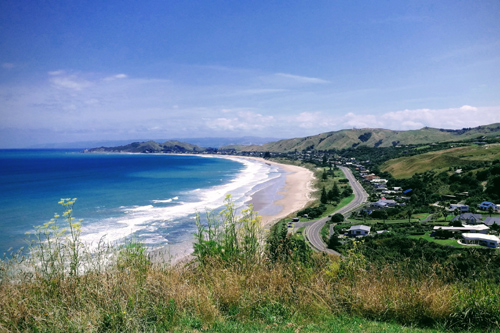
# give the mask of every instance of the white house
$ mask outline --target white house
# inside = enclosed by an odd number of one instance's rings
[[[443,230],[456,231],[472,233],[481,233],[486,234],[490,228],[487,226],[483,224],[478,224],[480,225],[469,225],[460,227],[440,226],[436,226],[432,229],[435,230],[441,229]]]
[[[358,225],[354,226],[351,226],[348,231],[348,235],[351,236],[362,236],[367,235],[370,233],[371,227],[364,225]]]
[[[492,235],[487,235],[475,233],[463,233],[462,236],[466,244],[476,244],[493,248],[497,248],[499,247],[500,239],[499,237]]]

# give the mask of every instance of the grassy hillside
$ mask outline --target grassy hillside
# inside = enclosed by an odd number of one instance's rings
[[[349,148],[358,146],[379,147],[388,147],[398,145],[410,145],[463,140],[478,139],[482,137],[495,137],[500,135],[500,123],[459,130],[450,130],[431,128],[426,127],[419,130],[397,131],[382,129],[352,129],[329,132],[307,137],[282,140],[265,144],[261,146],[256,145],[239,147],[232,147],[246,151],[257,151],[288,152],[296,150],[300,151],[305,150],[324,150]]]
[[[458,267],[436,264],[433,260],[449,249],[428,245],[426,241],[408,241],[399,237],[383,237],[373,238],[385,249],[379,252],[363,252],[363,242],[353,242],[342,258],[314,253],[302,239],[288,234],[287,223],[277,223],[266,235],[258,226],[259,219],[250,208],[237,217],[229,197],[224,212],[216,216],[208,214],[211,221],[206,227],[198,220],[192,262],[173,266],[164,264],[158,254],[148,254],[141,244],[129,242],[118,248],[100,242],[96,251],[87,247],[80,238],[81,224],[73,222],[73,200],[63,198],[60,203],[64,208],[61,221],[53,220],[35,229],[29,248],[30,255],[0,259],[0,331],[59,332],[192,332],[205,331],[228,332],[234,331],[317,332],[421,332],[434,330],[494,332],[500,321],[500,287],[494,278],[498,263],[495,252],[461,251],[459,264],[484,263],[484,273],[466,274],[464,278],[452,273]],[[393,262],[370,261],[367,255],[380,256],[390,252],[399,257]],[[399,253],[402,243],[409,255]],[[428,260],[429,251],[421,252],[429,248],[433,250]],[[410,326],[426,330],[406,329]],[[57,226],[66,226],[65,231]]]
[[[87,152],[116,152],[139,153],[173,153],[196,152],[202,152],[206,150],[198,146],[183,142],[172,140],[162,143],[158,143],[154,141],[140,142],[135,142],[126,145],[114,147],[105,147],[95,148],[87,150]]]
[[[381,165],[380,170],[389,172],[396,178],[408,178],[417,173],[422,173],[429,170],[433,170],[438,172],[446,170],[452,167],[460,167],[485,161],[492,161],[500,158],[500,144],[490,144],[492,145],[479,146],[475,145],[464,147],[453,148],[445,150],[407,157],[403,157],[390,160]]]

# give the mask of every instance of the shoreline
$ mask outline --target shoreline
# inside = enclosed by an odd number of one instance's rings
[[[303,167],[279,163],[254,157],[238,156],[238,158],[243,158],[252,160],[263,163],[274,165],[285,171],[285,184],[277,191],[277,194],[283,197],[275,201],[271,204],[282,208],[278,213],[266,215],[264,214],[259,214],[262,218],[261,223],[262,227],[267,228],[271,226],[275,223],[289,215],[304,208],[306,206],[313,200],[312,195],[313,190],[312,185],[314,178],[313,172]],[[248,202],[251,204],[255,202],[258,191],[251,195],[252,199]]]
[[[261,214],[256,210],[257,214],[261,217],[261,227],[268,230],[273,224],[295,212],[300,210],[307,206],[313,199],[312,197],[314,176],[313,172],[303,167],[292,165],[284,164],[255,157],[242,156],[200,155],[205,157],[234,159],[245,159],[268,164],[273,165],[283,170],[285,179],[284,185],[280,186],[275,194],[279,195],[281,198],[272,201],[272,205],[280,208],[279,212],[267,215]],[[169,246],[166,246],[152,251],[148,254],[154,263],[169,263],[173,265],[190,262],[193,258],[191,253],[177,253],[173,255]],[[251,199],[246,203],[253,205],[258,199],[260,192],[270,190],[264,187],[263,189],[256,191],[250,195]],[[196,154],[175,154],[182,155],[201,156]]]

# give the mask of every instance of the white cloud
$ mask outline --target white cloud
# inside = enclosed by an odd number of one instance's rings
[[[103,80],[107,81],[111,81],[119,79],[124,79],[129,77],[125,74],[121,73],[122,74],[118,74],[110,76],[109,76],[103,79]]]
[[[299,83],[321,84],[331,83],[328,81],[323,79],[310,77],[296,75],[284,73],[277,73],[276,72],[275,77],[287,79],[287,80]]]
[[[332,114],[325,112],[302,112],[296,115],[291,115],[277,119],[276,123],[281,125],[286,124],[290,127],[293,126],[305,129],[303,136],[307,135],[316,134],[329,131],[352,128],[380,128],[396,130],[409,130],[427,127],[454,129],[477,126],[500,122],[500,106],[488,107],[478,107],[467,105],[461,107],[441,109],[411,109],[380,114],[365,114],[350,112],[343,115]]]
[[[275,124],[275,120],[274,116],[267,116],[257,113],[250,111],[239,111],[236,116],[231,118],[227,117],[221,117],[209,120],[205,123],[208,127],[214,130],[233,131],[256,131],[261,132],[267,129],[272,128]]]
[[[79,91],[89,87],[92,83],[84,78],[77,74],[66,74],[66,72],[61,70],[49,72],[50,77],[49,80],[55,88],[59,88],[72,90]]]
[[[500,121],[500,106],[484,107],[473,105],[464,105],[460,107],[408,109],[378,113],[355,103],[366,96],[357,93],[347,98],[330,86],[310,85],[305,84],[324,80],[280,73],[263,76],[259,73],[237,83],[230,82],[187,83],[180,78],[171,80],[133,77],[123,73],[86,73],[73,71],[57,70],[49,73],[43,82],[27,81],[22,85],[0,84],[0,103],[2,107],[0,131],[4,131],[8,128],[34,132],[42,140],[44,133],[66,133],[65,141],[74,141],[90,139],[191,137],[196,136],[233,136],[254,135],[280,137],[298,137],[347,128],[383,128],[400,130],[421,128],[425,126],[452,129],[477,126]]]
[[[55,76],[65,74],[65,71],[63,70],[58,70],[54,71],[49,71],[48,74],[52,76]]]

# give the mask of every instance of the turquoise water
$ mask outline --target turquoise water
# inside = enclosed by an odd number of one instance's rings
[[[74,210],[74,217],[83,219],[83,239],[90,244],[96,244],[101,237],[110,242],[119,242],[134,235],[151,247],[191,242],[194,230],[194,213],[221,207],[226,194],[230,193],[239,207],[243,207],[252,193],[268,184],[278,184],[272,179],[280,179],[283,173],[278,169],[263,163],[244,160],[177,155],[105,154],[84,154],[77,151],[43,150],[0,150],[0,253],[23,246],[24,234],[33,230],[33,226],[42,224],[50,220],[56,212],[60,214],[63,208],[56,203],[62,198],[77,198]]]

